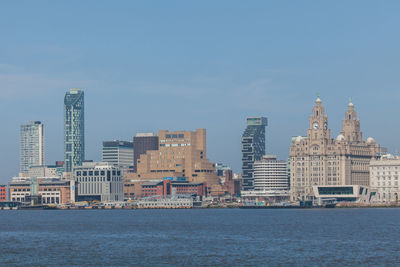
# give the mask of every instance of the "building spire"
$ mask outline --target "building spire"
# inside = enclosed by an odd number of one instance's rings
[[[342,130],[341,134],[344,136],[346,141],[353,142],[361,142],[362,140],[362,133],[360,129],[360,121],[357,116],[357,112],[355,110],[353,102],[352,104],[352,99],[350,96],[348,106],[347,111],[346,111],[344,120],[342,122]]]
[[[352,97],[350,97],[349,100],[349,105],[348,106],[354,107],[354,104],[352,102]]]
[[[320,97],[320,95],[321,94],[317,93],[317,98],[315,102],[318,103],[322,103],[322,101]]]

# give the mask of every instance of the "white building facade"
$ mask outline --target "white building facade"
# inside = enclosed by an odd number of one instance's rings
[[[251,201],[263,199],[268,201],[269,203],[278,202],[283,202],[289,200],[289,181],[287,161],[277,160],[276,156],[270,155],[266,155],[268,156],[263,156],[262,160],[255,161],[254,166],[253,179],[254,190],[242,191],[240,196],[246,201]]]
[[[400,157],[396,156],[389,155],[385,155],[381,157],[370,161],[370,187],[376,191],[376,195],[374,199],[375,202],[385,203],[386,202],[397,202],[399,199],[400,189],[399,191],[400,161]]]
[[[62,178],[63,166],[49,166],[44,165],[40,166],[31,166],[29,169],[27,173],[27,177],[45,177],[58,178]]]
[[[113,165],[121,167],[124,169],[126,169],[134,165],[134,153],[133,142],[124,141],[120,141],[116,140],[117,141],[107,141],[103,142],[102,157],[102,162],[107,162]]]
[[[78,201],[91,201],[95,200],[103,202],[115,202],[124,200],[123,183],[123,174],[120,168],[109,163],[101,162],[83,162],[82,166],[76,167],[75,166],[73,174],[76,185],[76,190],[77,194],[76,199]]]
[[[21,126],[20,135],[20,173],[26,174],[31,166],[40,165],[45,165],[45,136],[44,125],[39,121],[34,121],[29,124]]]
[[[277,160],[277,157],[272,155],[268,155],[263,157],[263,159],[254,163],[254,191],[289,191],[289,183],[287,166],[287,162],[282,160]]]

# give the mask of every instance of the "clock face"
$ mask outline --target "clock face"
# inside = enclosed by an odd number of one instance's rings
[[[319,129],[319,125],[318,122],[314,122],[312,126],[312,127],[314,130],[318,130]]]

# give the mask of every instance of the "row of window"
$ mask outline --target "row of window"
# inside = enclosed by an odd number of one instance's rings
[[[390,171],[386,173],[390,175],[392,173]],[[375,173],[378,175],[380,175],[380,172]],[[382,172],[383,175],[387,174],[385,173],[387,172]],[[394,174],[398,174],[397,170],[395,173],[394,171]],[[374,174],[374,172],[371,173]]]
[[[385,176],[380,177],[380,176],[375,177],[378,179],[376,180],[380,180],[382,177],[382,180],[385,180]],[[387,178],[386,176],[387,180],[391,180],[391,176],[387,176]],[[394,176],[394,180],[398,180],[398,176]]]
[[[175,138],[184,138],[184,134],[166,134],[166,138],[168,139]]]
[[[192,144],[188,143],[180,143],[178,144],[160,144],[160,147],[180,147],[189,146]]]
[[[398,170],[398,169],[397,165],[396,167],[391,166],[389,167],[370,167],[374,170],[387,170],[393,168],[396,170]]]
[[[24,188],[20,189],[22,188],[18,188],[13,191],[15,192],[23,192],[30,191],[30,189],[28,188]]]
[[[379,186],[392,186],[391,181],[386,182],[388,183],[382,182],[383,183],[378,182],[376,183],[378,187]],[[398,181],[394,181],[394,184],[393,185],[397,186],[398,185]]]
[[[79,182],[94,182],[117,181],[121,181],[123,177],[117,176],[114,177],[82,177],[78,177],[77,180]]]
[[[102,175],[100,176],[105,176],[106,171],[76,171],[76,175],[79,176],[93,176],[93,175],[97,176]],[[107,175],[110,175],[112,173],[113,176],[118,175],[116,176],[120,176],[121,175],[121,171],[112,170],[114,171],[110,172],[112,171],[107,171]]]
[[[212,173],[215,171],[213,170],[195,170],[196,173],[203,172],[208,173]]]

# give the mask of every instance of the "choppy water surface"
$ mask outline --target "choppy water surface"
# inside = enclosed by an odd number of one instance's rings
[[[98,210],[54,211],[0,211],[0,266],[24,265],[57,266],[61,265],[78,266],[177,265],[183,266],[198,265],[293,265],[304,266],[321,265],[325,266],[384,265],[400,265],[400,209],[323,209],[301,210],[269,210],[210,209],[206,210]]]

